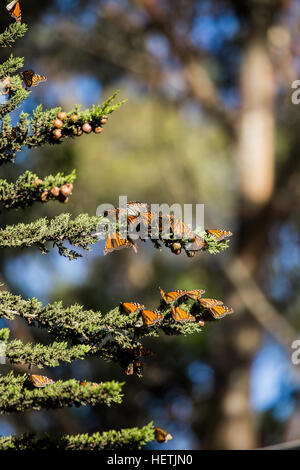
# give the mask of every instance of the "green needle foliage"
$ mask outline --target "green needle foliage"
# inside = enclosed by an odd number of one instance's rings
[[[17,179],[16,183],[10,183],[6,180],[0,179],[0,202],[4,207],[6,209],[15,209],[24,208],[31,205],[35,202],[47,202],[50,200],[60,200],[60,202],[65,202],[60,192],[58,196],[54,190],[60,189],[64,185],[72,183],[73,184],[76,178],[76,173],[75,170],[70,174],[65,176],[62,172],[54,176],[52,175],[46,176],[43,181],[35,174],[29,171],[27,171]]]
[[[69,348],[67,342],[55,342],[52,344],[45,346],[41,344],[34,344],[30,343],[26,344],[19,340],[12,340],[7,346],[5,351],[7,360],[12,364],[26,364],[29,368],[34,366],[39,368],[59,366],[61,362],[69,363],[75,360],[82,359],[92,353],[92,347],[86,344],[79,344]]]
[[[10,47],[14,44],[16,40],[22,37],[23,37],[27,30],[27,24],[11,23],[1,35],[0,33],[0,46],[3,47]]]
[[[29,449],[34,450],[108,450],[113,447],[116,450],[120,449],[125,450],[136,450],[140,449],[148,442],[154,440],[154,430],[151,422],[146,426],[139,428],[123,429],[118,431],[114,430],[101,433],[95,433],[90,435],[86,434],[81,434],[74,436],[64,435],[56,439],[54,439],[47,435],[40,439],[35,438],[33,434],[22,435],[18,438],[12,436],[0,438],[0,450],[25,450]]]
[[[73,405],[76,406],[96,405],[98,403],[104,403],[109,406],[112,402],[121,403],[122,396],[121,392],[122,388],[122,384],[114,381],[97,384],[88,383],[84,386],[77,381],[73,379],[66,382],[59,381],[49,385],[44,388],[38,388],[30,389],[30,382],[27,375],[15,377],[12,372],[5,376],[0,376],[0,392],[1,396],[0,413],[17,412],[25,411],[29,409],[39,410],[43,408],[50,409],[55,409]]]
[[[206,319],[213,318],[197,299],[180,298],[176,305],[191,314],[188,321],[176,321],[171,305],[162,300],[155,311],[160,320],[148,327],[141,310],[130,314],[124,312],[121,304],[108,312],[88,310],[77,304],[66,307],[60,301],[44,306],[35,298],[27,299],[14,295],[7,290],[0,290],[0,317],[7,325],[17,317],[23,319],[29,327],[42,328],[47,331],[52,340],[48,345],[25,343],[18,339],[10,339],[10,329],[5,327],[0,330],[0,358],[13,365],[41,368],[53,368],[61,364],[92,357],[118,364],[128,375],[134,373],[141,377],[143,366],[141,357],[155,355],[142,345],[143,338],[164,335],[185,335],[199,333]],[[24,66],[24,59],[11,55],[0,67],[0,91],[5,97],[0,107],[0,164],[13,163],[19,151],[49,144],[56,145],[70,138],[78,138],[83,132],[100,134],[108,120],[108,116],[122,105],[124,101],[114,104],[117,91],[102,104],[82,111],[78,105],[66,113],[59,107],[47,110],[38,105],[31,116],[21,111],[16,125],[12,126],[10,115],[31,93],[24,84],[19,70]],[[48,380],[41,384],[28,374],[18,375],[10,371],[7,375],[0,375],[0,414],[31,410],[56,409],[65,407],[95,405],[100,403],[108,405],[122,403],[122,384],[114,381],[101,383],[79,382],[73,378],[65,382]],[[0,229],[0,248],[23,248],[36,247],[45,255],[51,246],[57,247],[60,254],[72,260],[82,255],[73,248],[87,250],[101,238],[105,238],[112,227],[105,217],[82,214],[73,219],[67,212],[50,219],[46,217],[27,223],[8,225]],[[16,436],[0,437],[0,450],[54,449],[63,450],[138,449],[156,437],[151,423],[141,428],[115,430],[89,435],[85,434],[38,438],[31,434]],[[36,202],[58,201],[66,204],[74,188],[76,173],[39,176],[27,169],[16,181],[0,180],[0,210],[24,209]],[[27,25],[13,22],[0,36],[0,47],[9,47],[26,33]],[[228,241],[219,241],[206,232],[199,233],[202,240],[199,250],[216,254],[227,248]],[[159,233],[159,241],[173,251],[177,241],[172,233]],[[186,248],[191,239],[181,239],[179,247],[184,249],[188,255],[195,255]],[[156,240],[154,246],[161,247]]]

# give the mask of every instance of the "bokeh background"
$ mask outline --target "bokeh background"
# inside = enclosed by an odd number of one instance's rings
[[[1,250],[0,259],[2,280],[13,292],[37,297],[44,303],[63,299],[65,306],[75,302],[104,312],[122,301],[133,300],[155,307],[159,301],[159,288],[205,288],[208,296],[222,299],[235,308],[235,314],[218,322],[207,323],[201,334],[190,337],[162,337],[147,343],[158,355],[149,360],[142,379],[126,376],[117,366],[96,360],[80,361],[43,372],[55,379],[126,380],[123,405],[25,413],[0,417],[0,435],[32,430],[38,433],[85,432],[143,425],[152,420],[175,436],[163,449],[250,449],[300,438],[300,366],[291,364],[292,341],[300,337],[299,292],[300,106],[291,103],[292,82],[300,76],[300,3],[296,0],[67,0],[47,1],[25,0],[21,2],[24,21],[29,24],[29,33],[15,45],[14,54],[25,57],[25,66],[47,76],[49,80],[35,89],[21,109],[30,112],[39,102],[48,107],[59,105],[68,112],[76,102],[85,107],[100,102],[117,88],[128,102],[112,116],[101,135],[83,136],[65,144],[19,153],[15,165],[1,166],[1,176],[13,181],[28,168],[42,177],[52,172],[77,170],[78,177],[69,206],[36,204],[28,210],[1,214],[1,225],[69,212],[75,215],[84,212],[94,215],[99,204],[106,202],[117,204],[119,195],[127,195],[128,199],[149,202],[205,203],[206,228],[227,228],[234,233],[229,250],[219,256],[200,254],[192,259],[153,249],[150,243],[143,244],[138,256],[128,249],[103,257],[103,242],[79,260],[70,262],[54,252],[42,257],[36,250]],[[40,330],[27,328],[22,321],[10,322],[12,337],[47,342],[51,339]],[[1,30],[10,22],[4,8],[0,18]],[[2,50],[1,59],[6,59],[10,51]],[[27,371],[26,367],[16,367],[17,372]],[[151,444],[149,448],[163,448],[158,444]],[[4,374],[9,366],[0,366]]]

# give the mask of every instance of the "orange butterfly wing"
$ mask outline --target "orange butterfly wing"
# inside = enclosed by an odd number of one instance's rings
[[[160,292],[162,297],[167,304],[171,303],[183,296],[187,292],[184,290],[177,290],[166,293],[160,288]]]
[[[124,312],[124,313],[129,314],[134,313],[145,308],[145,306],[136,302],[127,302],[121,304],[121,307]]]
[[[37,86],[40,82],[47,81],[47,78],[45,76],[37,74],[34,74],[32,78],[32,85],[33,87]]]
[[[174,320],[178,322],[193,321],[195,320],[195,317],[191,315],[187,312],[184,310],[180,308],[172,306],[172,315]]]
[[[133,375],[134,373],[134,366],[133,364],[129,364],[126,368],[125,370],[125,374],[129,376],[129,375]]]
[[[206,298],[198,298],[199,303],[200,303],[203,308],[211,308],[217,306],[223,305],[223,303],[221,300]]]
[[[172,230],[175,236],[175,237],[180,238],[186,237],[191,238],[195,237],[193,233],[189,228],[183,221],[179,219],[174,219],[171,215],[170,220],[170,222]]]
[[[20,4],[19,0],[13,0],[13,1],[9,3],[6,7],[10,14],[17,22],[21,23],[22,16],[21,15],[21,11]]]
[[[144,324],[147,326],[152,326],[156,324],[157,322],[162,320],[163,319],[163,315],[157,312],[156,312],[149,310],[142,310],[142,315]]]
[[[155,432],[154,430],[155,435],[155,439],[160,443],[164,443],[174,438],[173,437],[170,433],[169,433],[162,429],[158,427],[155,427]]]
[[[31,375],[30,374],[29,379],[35,387],[40,388],[42,388],[48,385],[56,383],[53,380],[45,376],[37,375]]]
[[[216,229],[217,230],[206,230],[206,233],[215,237],[217,241],[220,241],[224,239],[225,238],[232,236],[232,233],[229,231],[220,230]]]
[[[201,237],[197,235],[193,235],[191,242],[190,242],[186,245],[186,249],[187,249],[191,251],[199,251],[201,250],[207,246],[207,243]]]
[[[166,295],[162,288],[159,287],[160,293],[163,299],[166,303],[168,303],[166,299]]]
[[[23,80],[26,86],[27,87],[36,86],[42,81],[46,81],[47,79],[45,76],[39,75],[35,73],[32,69],[30,69],[22,72],[22,74]]]
[[[219,319],[222,318],[227,315],[233,313],[233,309],[230,307],[229,307],[222,305],[217,305],[213,307],[208,308],[210,309],[209,310],[212,314],[215,319]]]
[[[186,291],[186,294],[190,299],[195,300],[199,299],[204,292],[205,294],[205,290],[201,289],[193,289],[195,290],[190,290]]]
[[[117,232],[110,232],[107,236],[105,245],[104,250],[104,255],[105,255],[110,252],[127,247],[135,246],[133,244],[126,239],[122,238]]]

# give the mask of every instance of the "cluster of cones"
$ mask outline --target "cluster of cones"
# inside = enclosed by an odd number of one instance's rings
[[[72,131],[74,136],[80,136],[84,133],[88,134],[92,132],[99,134],[103,131],[103,127],[108,121],[108,115],[103,115],[99,122],[93,123],[87,122],[81,122],[80,117],[76,113],[72,113],[69,117],[65,111],[60,111],[57,116],[57,117],[53,122],[53,129],[52,133],[55,140],[60,140],[64,135],[64,130],[66,135],[70,135],[70,130],[69,125],[72,125]],[[68,126],[64,127],[66,123]]]
[[[40,198],[42,202],[47,202],[52,198],[59,200],[59,202],[63,203],[67,203],[72,192],[74,187],[72,183],[67,183],[61,186],[62,187],[55,186],[48,190],[42,191],[40,195]],[[36,179],[33,184],[38,189],[43,183],[44,182],[40,179]]]

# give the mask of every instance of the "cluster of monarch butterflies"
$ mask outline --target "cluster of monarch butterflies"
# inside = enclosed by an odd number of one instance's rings
[[[233,313],[233,309],[231,307],[225,306],[221,300],[206,298],[202,298],[202,294],[206,293],[203,289],[183,290],[176,290],[166,293],[160,287],[160,292],[164,303],[171,306],[171,310],[174,321],[178,322],[195,321],[195,317],[188,312],[173,304],[184,296],[187,298],[198,302],[203,309],[209,312],[214,319],[219,319],[229,314]],[[136,302],[126,302],[121,304],[121,311],[127,314],[139,312],[141,313],[144,325],[149,327],[154,325],[163,320],[164,316],[163,314],[157,311],[147,310],[144,305]],[[204,322],[200,320],[199,325],[203,326]]]
[[[47,386],[55,383],[56,382],[46,376],[36,375],[31,375],[30,374],[29,379],[33,386],[37,388],[43,388]],[[163,443],[167,442],[173,438],[173,436],[169,433],[161,428],[155,426],[154,431],[155,438],[159,443]],[[81,386],[87,386],[88,382],[84,380],[79,382],[80,387]],[[98,385],[99,384],[93,382],[89,384],[93,387],[97,387]]]
[[[161,215],[148,211],[148,204],[137,202],[128,202],[126,208],[119,208],[107,210],[104,215],[110,221],[116,222],[122,218],[126,220],[127,238],[121,236],[119,232],[115,230],[108,231],[106,238],[104,249],[104,255],[110,252],[124,248],[132,248],[137,253],[137,246],[134,240],[130,236],[130,231],[135,230],[137,232],[143,228],[145,234],[150,235],[150,240],[154,243],[156,247],[161,247],[156,239],[152,241],[151,234],[153,229],[158,231],[159,239],[176,254],[180,254],[182,246],[189,256],[197,251],[200,251],[206,248],[207,244],[205,240],[195,233],[181,220],[176,218],[172,215]],[[232,235],[232,232],[221,230],[206,230],[206,233],[212,236],[218,242]],[[162,238],[162,233],[165,226],[170,230],[171,237]],[[182,238],[184,237],[188,242],[183,243]],[[152,223],[157,225],[153,228]],[[141,241],[144,238],[140,237]]]
[[[31,69],[27,70],[26,70],[22,73],[22,77],[26,87],[33,87],[38,85],[39,83],[47,80],[45,76],[37,74]],[[12,18],[13,18],[19,23],[21,23],[22,19],[21,9],[19,0],[12,0],[6,7],[8,11]]]
[[[34,387],[39,388],[43,388],[47,386],[55,383],[52,379],[45,376],[37,375],[30,375],[28,378]],[[81,381],[80,380],[79,385],[83,386],[87,386],[88,382],[85,381]],[[93,387],[94,387],[98,386],[98,384],[93,382],[89,384]]]

